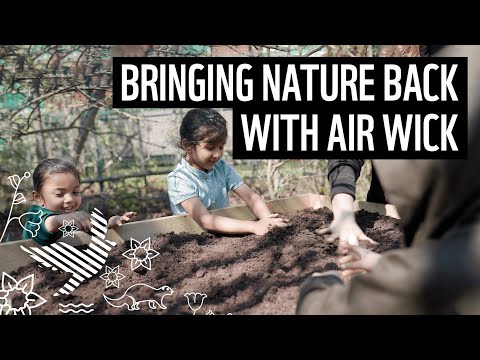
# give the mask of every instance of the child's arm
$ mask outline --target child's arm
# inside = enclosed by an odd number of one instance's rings
[[[239,220],[227,217],[210,214],[207,209],[198,197],[194,197],[182,202],[181,205],[194,220],[204,229],[229,234],[250,234],[263,235],[269,230],[271,226],[278,226],[282,227],[288,225],[281,219],[274,218],[275,215],[269,215],[258,221]]]
[[[69,214],[55,215],[49,216],[45,221],[45,227],[47,231],[52,232],[58,232],[60,227],[62,227],[64,221],[74,221],[74,225],[78,227],[80,231],[89,232],[92,226],[90,222],[90,215],[82,211],[78,211]]]
[[[251,190],[249,186],[243,183],[240,187],[234,190],[239,197],[243,200],[250,209],[260,220],[265,219],[271,219],[271,221],[267,220],[274,226],[279,226],[283,227],[287,225],[288,220],[280,218],[274,219],[278,217],[278,214],[272,214],[270,210],[265,202],[261,196],[260,196],[252,190]]]
[[[126,212],[124,215],[120,216],[113,216],[109,219],[108,224],[108,228],[115,228],[129,222],[134,218],[136,217],[137,213],[135,212]]]
[[[234,190],[237,195],[241,198],[255,215],[260,219],[272,214],[265,202],[258,194],[251,190],[249,186],[245,184],[243,184],[235,190]]]

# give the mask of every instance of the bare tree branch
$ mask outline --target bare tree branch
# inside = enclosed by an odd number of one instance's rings
[[[326,45],[322,45],[310,51],[306,54],[303,56],[308,57],[320,51],[324,48],[326,47]]]
[[[258,45],[266,49],[270,49],[284,52],[288,53],[288,49],[285,48],[277,45]]]
[[[157,175],[162,175],[167,174],[171,172],[171,169],[167,170],[165,170],[153,172],[148,172],[138,173],[123,175],[108,177],[95,178],[82,180],[81,183],[92,183],[97,182],[116,181],[121,180],[129,178],[135,178],[148,176]]]

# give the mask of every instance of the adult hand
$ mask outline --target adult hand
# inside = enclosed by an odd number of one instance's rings
[[[375,252],[357,245],[347,247],[348,254],[340,258],[338,262],[339,266],[341,270],[341,274],[345,281],[349,280],[352,276],[371,271],[381,258],[381,255]]]
[[[375,246],[378,243],[366,236],[356,222],[353,213],[350,214],[346,213],[341,216],[334,219],[328,228],[314,230],[317,234],[322,235],[331,234],[326,240],[327,242],[332,243],[339,239],[338,250],[339,254],[346,254],[349,246],[359,245],[359,241],[365,241]]]
[[[108,228],[114,228],[122,225],[129,222],[134,218],[136,217],[137,213],[135,212],[126,212],[124,215],[120,216],[113,216],[109,219],[108,224]]]

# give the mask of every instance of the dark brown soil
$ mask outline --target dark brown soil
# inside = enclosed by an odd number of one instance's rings
[[[205,314],[210,310],[215,314],[294,314],[300,285],[302,281],[314,272],[338,269],[337,264],[336,244],[327,244],[322,236],[315,234],[314,229],[326,227],[333,218],[331,211],[325,208],[316,210],[304,210],[289,216],[291,225],[287,228],[276,228],[264,236],[217,236],[205,233],[201,235],[167,233],[152,240],[151,248],[160,253],[152,261],[151,271],[139,266],[136,272],[131,270],[131,261],[121,254],[130,249],[130,242],[120,245],[112,251],[105,265],[112,267],[119,265],[119,271],[126,277],[119,281],[120,287],[105,288],[106,282],[99,277],[105,272],[105,267],[93,278],[79,286],[71,295],[54,297],[54,293],[69,279],[71,274],[55,272],[35,265],[20,269],[18,273],[9,274],[18,280],[31,273],[35,274],[34,290],[48,302],[32,310],[32,314],[59,314],[59,303],[94,304],[92,314],[191,314],[200,304],[201,295],[197,295],[197,304],[190,308],[185,293],[199,293],[207,295],[196,314]],[[403,236],[397,219],[361,211],[356,214],[357,221],[366,234],[380,243],[374,250],[380,253],[392,249],[403,247]],[[139,310],[129,311],[126,306],[113,308],[104,300],[103,293],[111,298],[119,298],[130,285],[142,283],[158,288],[166,284],[175,292],[164,297],[163,302],[167,309],[150,309],[147,302],[139,303]],[[147,288],[138,285],[136,292],[130,293],[138,300],[147,300]],[[161,290],[155,299],[159,302],[167,292]]]

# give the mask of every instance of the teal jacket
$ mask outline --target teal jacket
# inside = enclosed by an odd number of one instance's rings
[[[55,242],[63,236],[61,231],[54,232],[50,232],[46,229],[45,225],[45,221],[49,216],[56,215],[60,214],[47,209],[41,206],[34,205],[29,208],[29,213],[26,218],[22,235],[22,239],[31,239],[35,241],[41,245],[49,245]]]

